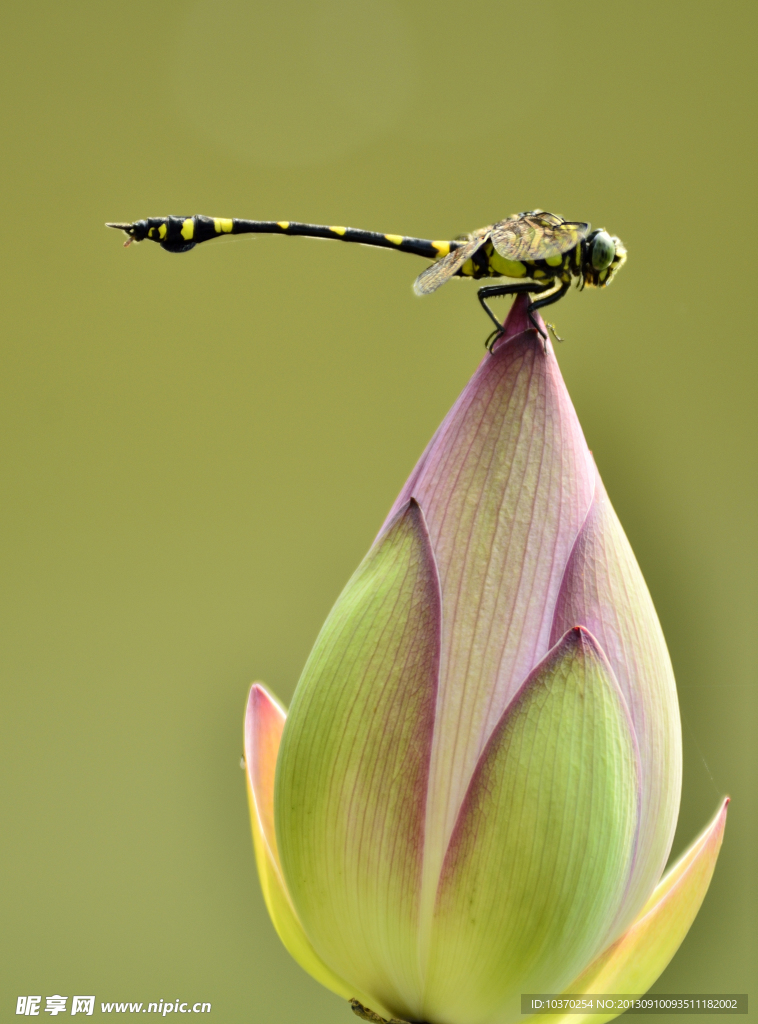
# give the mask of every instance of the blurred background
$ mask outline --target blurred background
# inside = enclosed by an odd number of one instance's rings
[[[147,243],[126,250],[102,222],[174,214],[303,220],[445,239],[535,206],[604,226],[627,243],[630,261],[608,292],[573,293],[555,309],[561,366],[589,442],[653,594],[673,657],[684,720],[685,776],[676,855],[710,819],[723,793],[733,797],[723,851],[704,907],[657,992],[756,992],[756,470],[756,340],[751,231],[755,218],[755,3],[522,4],[399,3],[394,0],[131,0],[129,4],[6,0],[3,13],[2,190],[6,225],[2,257],[2,658],[2,1020],[13,1016],[18,994],[95,994],[99,1000],[204,1000],[218,1022],[350,1024],[350,1009],[304,974],[281,947],[266,916],[254,868],[240,760],[242,716],[249,683],[262,679],[287,703],[326,612],[368,547],[418,455],[482,356],[489,327],[470,283],[455,283],[422,301],[410,284],[425,263],[411,256],[314,240],[259,236],[209,243],[180,258]]]

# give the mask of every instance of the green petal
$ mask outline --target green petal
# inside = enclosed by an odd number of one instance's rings
[[[681,786],[681,726],[673,672],[662,631],[651,598],[634,555],[598,475],[594,502],[569,560],[555,614],[552,638],[555,643],[571,626],[581,622],[598,641],[610,663],[629,708],[640,753],[641,779],[640,826],[637,838],[633,872],[617,922],[609,922],[608,943],[614,940],[629,927],[659,880],[668,857],[677,819]]]
[[[257,683],[251,688],[245,722],[245,760],[254,848],[262,893],[273,924],[284,946],[300,966],[325,987],[346,999],[356,996],[356,991],[330,970],[314,951],[293,908],[283,880],[274,831],[274,783],[276,762],[286,715],[284,710],[262,685]]]
[[[725,800],[713,820],[663,878],[636,920],[625,934],[599,957],[581,976],[567,986],[565,991],[570,994],[620,994],[643,995],[659,977],[678,949],[699,910],[709,886],[721,846],[729,801]],[[600,1024],[619,1015],[572,1015],[546,1015],[530,1018],[530,1024]]]
[[[350,983],[371,996],[367,1003],[374,1009],[378,1000],[398,1017],[409,1017],[420,1003],[421,979],[417,949],[418,910],[428,772],[437,685],[440,618],[438,578],[421,509],[410,501],[368,555],[337,602],[321,632],[302,676],[286,723],[277,770],[275,809],[280,855],[288,888],[299,917],[318,954]]]
[[[606,659],[586,630],[570,630],[528,680],[500,722],[479,763],[451,840],[438,892],[424,1019],[459,1024],[476,1024],[481,1021],[519,1019],[521,992],[558,991],[598,953],[609,920],[617,912],[627,882],[637,820],[638,772],[636,748],[627,709]]]

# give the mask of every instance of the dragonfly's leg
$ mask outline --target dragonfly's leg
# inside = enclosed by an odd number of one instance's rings
[[[552,282],[542,285],[526,282],[519,282],[513,284],[481,287],[478,291],[478,298],[483,308],[494,324],[496,329],[488,337],[485,343],[486,348],[490,351],[497,340],[502,334],[503,326],[492,311],[487,303],[487,299],[508,295],[512,295],[528,293],[540,294],[553,286]],[[530,319],[541,335],[542,333],[530,312],[534,304],[530,304],[529,311]]]
[[[528,311],[530,318],[536,327],[537,325],[533,315],[536,310],[540,309],[556,302],[566,294],[570,286],[571,280],[559,282],[558,286],[538,300],[532,302],[529,307]],[[564,341],[558,334],[553,324],[547,323],[546,325],[549,329],[557,341]]]

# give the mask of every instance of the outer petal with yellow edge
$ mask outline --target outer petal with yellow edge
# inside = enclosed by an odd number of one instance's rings
[[[670,962],[693,923],[709,887],[722,842],[729,801],[727,797],[711,822],[665,875],[628,931],[591,964],[566,990],[567,994],[641,995],[648,991]],[[601,1024],[619,1015],[588,1014],[544,1015],[530,1018],[531,1024]]]
[[[328,967],[315,952],[294,910],[282,876],[274,826],[274,786],[277,757],[286,716],[285,710],[263,685],[256,683],[251,687],[245,721],[245,762],[254,848],[262,892],[272,922],[284,946],[300,966],[325,987],[346,999],[357,996],[355,986],[350,986]]]

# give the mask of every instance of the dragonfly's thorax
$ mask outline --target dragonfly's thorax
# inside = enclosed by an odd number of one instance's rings
[[[566,253],[548,259],[528,260],[513,260],[500,255],[495,249],[491,241],[487,241],[460,269],[459,275],[479,279],[490,277],[503,277],[543,283],[556,279],[569,280],[573,277],[582,276],[582,254],[580,245]]]

